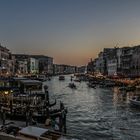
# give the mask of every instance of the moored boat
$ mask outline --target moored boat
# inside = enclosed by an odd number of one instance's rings
[[[55,131],[48,129],[37,127],[31,126],[23,127],[23,128],[13,125],[15,124],[11,124],[9,125],[1,126],[0,133],[0,139],[5,140],[54,140],[63,139],[67,139],[68,135],[67,137],[65,134]]]
[[[61,75],[59,76],[59,80],[65,80],[65,76]]]
[[[68,87],[73,88],[71,89],[76,89],[76,85],[73,83],[69,83]]]
[[[136,87],[134,86],[128,86],[124,87],[120,87],[119,89],[120,91],[124,91],[129,92],[137,90],[136,89]]]
[[[12,88],[10,87],[1,87],[0,90],[0,106],[1,108],[0,113],[2,116],[3,123],[7,119],[22,121],[26,121],[26,123],[31,123],[32,125],[32,122],[40,123],[44,124],[48,118],[55,119],[59,119],[61,120],[59,125],[60,129],[60,130],[64,130],[65,133],[66,129],[66,116],[67,112],[65,107],[64,107],[63,103],[60,103],[60,108],[57,109],[52,107],[56,105],[56,99],[54,103],[50,103],[49,97],[48,86],[46,85],[44,86],[44,90],[43,92],[42,85],[43,87],[42,82],[36,80],[26,79],[14,79],[13,82]],[[16,86],[19,90],[19,92],[14,93],[13,87],[15,87]]]
[[[131,106],[140,107],[140,97],[139,96],[135,96],[137,97],[132,97],[134,98],[130,99],[129,100]]]
[[[80,82],[82,81],[78,78],[74,79],[75,82]]]
[[[88,83],[88,85],[87,83],[88,87],[92,88],[96,88],[96,85],[92,83]]]
[[[43,81],[41,82],[47,81],[47,77],[46,76],[42,74],[43,75],[38,75],[36,80]]]

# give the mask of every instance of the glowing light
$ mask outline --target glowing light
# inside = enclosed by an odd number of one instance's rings
[[[5,91],[5,95],[9,94],[8,93],[8,91]]]

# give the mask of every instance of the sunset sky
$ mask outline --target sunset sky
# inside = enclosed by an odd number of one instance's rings
[[[42,54],[50,56],[54,58],[54,63],[62,63],[74,65],[85,65],[91,58],[95,58],[99,52],[106,47],[114,47],[117,43],[117,47],[137,45],[140,44],[140,0],[0,0],[0,41],[3,46],[7,46],[13,53],[38,54]]]

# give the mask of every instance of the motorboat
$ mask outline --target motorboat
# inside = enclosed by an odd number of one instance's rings
[[[22,128],[15,125],[13,124],[9,124],[11,125],[7,125],[1,126],[0,131],[1,132],[0,135],[0,139],[5,140],[54,140],[67,139],[67,136],[64,134],[59,132],[44,128],[31,126],[24,127]]]
[[[37,80],[42,81],[42,82],[47,81],[47,77],[46,76],[42,74],[43,75],[38,75]]]
[[[140,107],[140,96],[136,96],[131,99],[129,99],[130,104],[131,106]]]
[[[65,80],[65,76],[61,75],[59,76],[59,80]]]
[[[96,85],[92,83],[88,83],[88,85],[87,83],[88,87],[92,88],[96,88]]]
[[[82,81],[78,78],[74,79],[75,82],[80,82]]]
[[[73,88],[71,89],[76,89],[76,85],[73,83],[69,83],[68,87]]]

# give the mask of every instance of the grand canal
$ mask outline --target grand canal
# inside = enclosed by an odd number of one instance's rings
[[[43,84],[48,84],[49,88],[49,92],[51,97],[64,102],[65,106],[68,107],[67,124],[67,128],[68,134],[78,139],[93,140],[135,140],[140,139],[140,110],[138,109],[130,108],[129,104],[128,103],[128,96],[122,96],[122,94],[112,89],[103,89],[99,88],[93,89],[88,87],[86,83],[87,82],[75,82],[77,89],[71,89],[67,86],[70,81],[70,76],[66,76],[64,81],[59,81],[58,77],[56,76],[51,79],[51,81],[48,81]],[[131,95],[131,93],[128,94]]]

